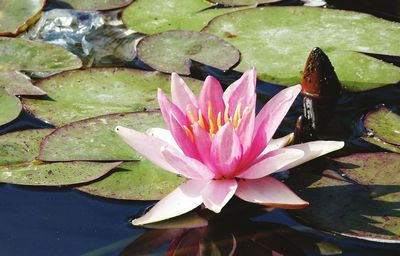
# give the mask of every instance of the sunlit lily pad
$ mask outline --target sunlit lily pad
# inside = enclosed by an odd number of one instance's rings
[[[41,11],[46,3],[46,0],[18,0],[10,1],[4,0],[0,2],[0,36],[14,36],[25,30],[29,26],[35,22],[40,16]]]
[[[157,88],[162,88],[167,94],[170,90],[170,76],[154,72],[149,72],[132,69],[123,69],[105,68],[97,69],[81,70],[66,72],[40,81],[37,86],[46,91],[52,100],[30,99],[24,99],[23,102],[27,109],[37,117],[58,126],[87,118],[111,113],[141,111],[145,109],[151,109],[158,108],[157,96]],[[191,87],[197,94],[200,88],[201,82],[197,80],[189,78],[185,79]]]
[[[59,128],[49,135],[42,141],[40,154],[38,159],[46,161],[62,161],[85,160],[114,161],[125,160],[139,160],[143,158],[122,140],[118,134],[114,131],[116,126],[123,126],[143,132],[152,127],[165,127],[161,114],[158,112],[140,112],[121,114],[114,114],[96,117],[72,123]]]
[[[73,9],[82,10],[92,10],[90,11],[99,10],[107,10],[121,8],[126,6],[130,4],[133,0],[91,0],[87,1],[77,0],[49,0],[49,2],[51,2],[61,4],[69,7]]]
[[[387,143],[384,141],[383,141],[377,137],[373,136],[371,137],[367,136],[363,136],[362,139],[370,143],[382,148],[393,152],[400,153],[400,146],[395,145]]]
[[[152,34],[172,30],[184,30],[199,31],[213,18],[219,15],[239,10],[239,8],[230,8],[206,9],[213,6],[215,4],[202,0],[136,0],[123,11],[122,20],[127,27],[136,31],[148,34]]]
[[[33,85],[30,78],[22,73],[17,71],[0,71],[0,89],[3,89],[7,92],[12,95],[46,95],[46,92],[45,92],[39,88]]]
[[[398,174],[400,167],[400,155],[395,153],[362,153],[334,159],[336,168],[349,179],[334,178],[330,176],[323,176],[302,172],[292,172],[288,184],[295,189],[300,197],[310,202],[310,207],[295,212],[295,215],[312,226],[343,235],[381,242],[400,242],[400,178]]]
[[[138,57],[144,62],[153,68],[157,70],[170,73],[175,72],[186,75],[190,75],[190,64],[192,60],[223,70],[227,70],[237,63],[240,59],[240,54],[238,50],[228,42],[210,34],[190,31],[177,31],[170,31],[147,37],[141,40],[137,47]]]
[[[53,129],[35,129],[33,130],[18,131],[16,132],[10,133],[0,136],[0,166],[3,166],[11,164],[21,163],[33,161],[39,153],[40,143],[44,136],[48,135]]]
[[[240,64],[235,68],[240,71],[244,71],[253,66],[257,67],[259,78],[263,80],[286,85],[296,84],[300,82],[304,64],[311,49],[318,46],[328,55],[343,86],[352,91],[363,91],[400,81],[400,68],[360,53],[364,52],[400,56],[400,50],[398,36],[400,32],[400,23],[391,22],[365,14],[347,11],[329,9],[298,7],[266,7],[249,9],[222,15],[211,21],[203,31],[216,35],[230,42],[239,49],[242,55]]]
[[[93,183],[78,188],[78,189],[87,193],[103,197],[127,200],[158,200],[163,198],[182,183],[186,180],[185,179],[176,175],[163,170],[144,159],[143,160],[129,163],[125,163],[118,167],[111,175]]]
[[[61,47],[46,43],[26,40],[19,38],[14,38],[0,37],[0,71],[18,70],[29,71],[51,72],[55,72],[80,68],[82,65],[81,61],[78,57]]]
[[[99,178],[107,173],[114,168],[121,164],[120,162],[109,163],[99,162],[69,162],[65,163],[38,164],[32,163],[0,167],[0,182],[22,185],[43,186],[57,186],[78,184],[88,182]]]
[[[254,5],[270,3],[273,3],[278,2],[283,0],[210,0],[208,1],[212,2],[228,6],[237,6]]]
[[[12,121],[18,117],[22,109],[22,106],[20,100],[14,96],[7,94],[4,90],[0,89],[0,126],[1,126],[8,123]]]
[[[364,123],[365,128],[370,132],[376,137],[385,142],[393,145],[400,146],[400,116],[397,114],[391,111],[385,107],[382,107],[377,110],[369,113],[365,116]]]

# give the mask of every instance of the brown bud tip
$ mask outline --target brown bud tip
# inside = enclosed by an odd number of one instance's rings
[[[302,93],[309,96],[316,97],[332,97],[336,98],[339,94],[341,89],[340,83],[332,65],[327,55],[320,49],[320,48],[316,47],[311,50],[306,63],[302,80],[301,84],[302,86]]]

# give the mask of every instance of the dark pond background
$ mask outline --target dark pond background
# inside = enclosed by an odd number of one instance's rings
[[[146,232],[141,228],[136,228],[130,225],[130,218],[135,215],[139,215],[154,202],[122,201],[98,198],[67,188],[32,188],[0,184],[0,255],[131,255],[138,255],[133,242]],[[299,223],[282,210],[276,209],[260,215],[255,214],[251,217],[238,215],[208,225],[215,243],[224,244],[228,235],[233,233],[237,240],[242,240],[242,248],[237,250],[236,255],[273,255],[269,251],[279,248],[288,255],[320,255],[321,251],[314,243],[322,241],[336,245],[343,254],[333,254],[337,249],[325,249],[326,255],[400,255],[399,245],[389,244],[382,244],[327,234],[314,230]],[[355,95],[346,95],[341,98],[342,103],[353,101],[352,106],[360,112],[353,113],[353,128],[357,126],[357,119],[367,108],[371,109],[380,103],[385,103],[390,107],[394,105],[398,99],[398,84],[394,87],[380,89],[372,92]],[[340,8],[367,12],[389,20],[400,21],[400,1],[379,0],[373,1],[356,0],[352,1],[333,1],[326,1],[331,5]],[[38,120],[34,120],[24,113],[23,116],[11,125],[3,128],[2,132],[30,127],[45,127]],[[199,67],[195,77],[202,78],[206,72],[216,75],[227,84],[238,75],[232,72],[223,74],[210,68]],[[248,243],[245,242],[251,239],[253,234],[260,233],[270,238],[264,245]],[[268,91],[259,91],[260,103],[281,88],[273,85]],[[150,253],[163,254],[170,243],[161,243],[159,248],[148,242],[154,248],[147,248]],[[365,148],[365,144],[361,144],[357,141],[350,141],[350,147],[355,147],[359,152],[378,149]],[[196,240],[197,235],[201,234],[202,228],[192,232],[192,239]],[[148,236],[156,241],[158,236],[165,231]],[[288,132],[290,126],[281,128],[282,133]],[[133,63],[132,66],[142,68],[141,64]],[[399,59],[394,58],[395,63],[400,64]],[[296,5],[298,1],[287,1]],[[140,244],[146,248],[146,243]],[[186,253],[191,253],[189,248]]]

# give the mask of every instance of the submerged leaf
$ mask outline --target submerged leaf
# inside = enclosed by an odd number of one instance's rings
[[[175,72],[182,74],[189,75],[191,60],[193,60],[219,69],[226,70],[235,65],[240,59],[240,54],[238,50],[228,42],[210,34],[190,31],[177,31],[170,31],[151,36],[146,37],[139,42],[137,49],[139,58],[148,65],[157,70],[170,73]]]

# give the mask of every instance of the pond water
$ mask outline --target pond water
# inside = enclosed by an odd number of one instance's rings
[[[0,184],[0,227],[0,255],[66,255],[132,255],[147,254],[162,255],[168,252],[172,255],[191,255],[199,250],[197,242],[202,239],[207,242],[202,249],[211,254],[219,252],[223,255],[228,254],[235,249],[235,255],[394,255],[400,255],[400,246],[393,244],[387,244],[372,242],[325,233],[304,225],[290,216],[288,212],[277,209],[261,210],[236,201],[229,204],[225,213],[217,217],[199,209],[194,219],[201,222],[205,217],[208,221],[207,225],[196,226],[191,222],[184,221],[173,228],[157,227],[153,229],[146,229],[135,227],[130,224],[131,217],[143,214],[154,202],[146,201],[129,201],[106,199],[85,194],[69,187],[58,188],[28,187],[5,184]],[[357,94],[347,94],[341,97],[337,112],[343,114],[347,113],[353,124],[346,132],[354,134],[346,137],[357,137],[359,121],[364,113],[382,103],[394,110],[398,111],[399,86],[394,86]],[[367,12],[391,20],[398,21],[400,13],[400,1],[333,1],[326,1],[333,6],[341,8]],[[0,133],[29,128],[46,128],[51,126],[36,119],[24,112],[17,121],[0,129]],[[207,74],[216,75],[225,85],[236,79],[238,74],[234,72],[222,73],[212,68],[200,65],[193,69],[194,77],[201,79]],[[299,99],[279,131],[283,135],[291,131],[295,121],[301,111],[301,101]],[[283,88],[272,84],[268,87],[260,83],[257,90],[259,107],[272,95]],[[357,139],[347,139],[349,151],[361,152],[377,151],[381,149],[369,146]],[[128,66],[144,69],[148,67],[136,60]],[[351,109],[344,103],[352,101]],[[396,56],[394,62],[398,65],[400,61]],[[297,4],[299,1],[286,1]]]

